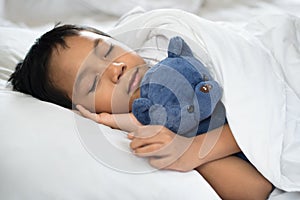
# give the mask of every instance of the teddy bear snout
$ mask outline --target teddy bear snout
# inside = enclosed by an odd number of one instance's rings
[[[190,105],[187,107],[187,111],[190,113],[193,113],[194,111],[194,105]]]

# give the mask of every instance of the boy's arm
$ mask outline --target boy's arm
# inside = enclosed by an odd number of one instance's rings
[[[142,126],[132,133],[129,134],[129,137],[132,141],[130,145],[136,155],[143,157],[148,157],[150,164],[157,168],[164,169],[168,169],[180,171],[188,171],[211,161],[226,157],[240,151],[240,150],[234,138],[228,125],[227,124],[222,127],[213,130],[207,133],[191,138],[182,137],[174,133],[168,129],[162,126]]]
[[[113,128],[117,128],[126,131],[131,132],[128,137],[132,140],[131,147],[137,156],[148,157],[150,164],[157,168],[164,169],[168,169],[180,171],[189,171],[205,163],[239,152],[240,150],[236,142],[228,125],[227,124],[222,127],[212,130],[206,134],[202,134],[192,138],[188,138],[177,135],[168,129],[162,126],[142,126],[131,113],[124,114],[92,113],[78,104],[77,108],[83,116],[91,119],[98,123],[104,124]]]
[[[240,151],[240,149],[237,144],[227,123],[222,127],[213,130],[206,134],[199,135],[193,138],[187,138],[176,135],[166,128],[158,126],[149,126],[141,127],[133,133],[129,134],[129,138],[132,139],[131,147],[137,155],[144,157],[149,157],[150,164],[157,168],[170,169],[180,171],[187,171],[195,169],[203,176],[219,195],[221,199],[240,200],[266,200],[272,191],[272,184],[264,177],[249,163],[235,156],[228,156]]]
[[[203,176],[219,195],[222,199],[239,200],[241,199],[246,200],[250,199],[259,200],[263,200],[267,199],[272,190],[272,184],[266,179],[249,163],[235,156],[230,156],[214,161],[210,162],[196,168],[197,171]]]

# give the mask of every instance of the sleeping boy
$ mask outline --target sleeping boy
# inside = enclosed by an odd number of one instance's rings
[[[184,137],[161,125],[141,125],[131,112],[134,100],[140,97],[140,91],[139,84],[148,69],[143,58],[106,34],[93,28],[70,25],[60,25],[42,35],[31,48],[24,59],[16,67],[15,71],[11,76],[10,80],[15,90],[31,95],[41,100],[50,102],[71,109],[76,107],[82,115],[100,123],[127,131],[132,131],[127,135],[131,140],[130,147],[137,156],[147,157],[150,164],[157,168],[181,171],[187,171],[195,169],[209,182],[222,199],[266,199],[272,190],[272,184],[266,179],[249,163],[235,156],[230,156],[240,151],[240,150],[227,123],[202,134],[191,137]],[[206,136],[219,138],[211,147],[206,141]],[[199,156],[201,149],[209,147],[210,151],[204,157]],[[192,111],[198,111],[199,105],[186,109]],[[182,149],[183,144],[190,143],[187,148]]]

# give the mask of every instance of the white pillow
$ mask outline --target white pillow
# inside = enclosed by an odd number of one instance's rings
[[[57,199],[73,200],[80,199],[120,199],[124,200],[139,199],[149,200],[158,199],[170,200],[195,199],[219,199],[215,192],[201,176],[195,171],[184,173],[172,171],[156,171],[148,165],[146,160],[133,156],[129,151],[129,141],[121,131],[114,130],[104,126],[99,126],[95,123],[76,114],[71,111],[49,103],[43,102],[26,95],[11,91],[0,90],[0,178],[0,199],[10,200],[15,199],[29,200],[36,199],[50,200]]]
[[[4,82],[7,81],[11,73],[14,71],[16,64],[24,58],[27,52],[34,42],[41,34],[41,32],[28,29],[24,28],[14,27],[7,27],[4,26],[0,27],[0,39],[1,37],[0,44],[0,81]]]

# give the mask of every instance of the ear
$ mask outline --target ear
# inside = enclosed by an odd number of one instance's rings
[[[135,100],[134,101],[132,107],[132,112],[139,122],[143,124],[143,125],[147,125],[150,124],[151,120],[150,118],[149,111],[150,107],[154,104],[149,99],[143,98],[139,98]]]
[[[188,56],[192,57],[193,55],[193,54],[190,48],[187,44],[181,37],[177,36],[172,38],[171,38],[169,43],[168,50],[168,57],[175,57],[184,56]]]

